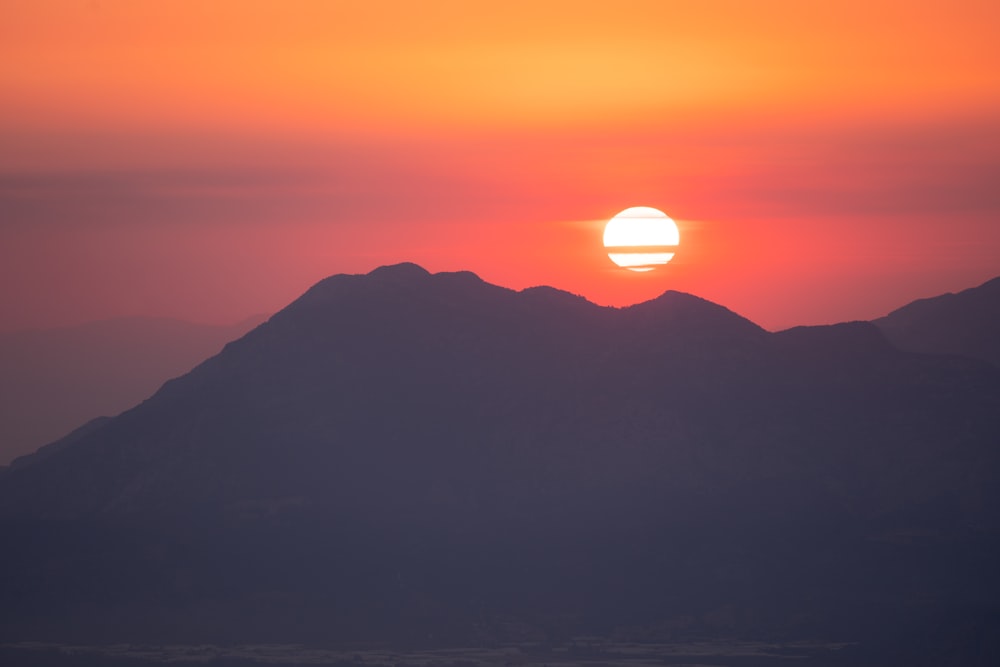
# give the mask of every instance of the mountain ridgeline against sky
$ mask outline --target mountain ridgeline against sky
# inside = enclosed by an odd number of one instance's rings
[[[75,433],[0,473],[0,513],[8,538],[2,564],[3,640],[86,635],[123,639],[384,640],[475,642],[617,632],[620,637],[765,636],[840,638],[892,652],[958,649],[974,664],[997,620],[1000,585],[994,566],[1000,554],[1000,369],[980,359],[903,351],[884,322],[809,326],[772,334],[719,305],[677,291],[629,308],[606,308],[546,286],[514,292],[462,272],[431,274],[410,263],[323,280],[275,316],[131,410]],[[918,630],[918,649],[900,639]]]
[[[968,356],[989,361],[1000,368],[1000,276],[979,286],[954,294],[947,294],[914,302],[896,310],[875,322],[890,340],[902,349],[916,352]]]
[[[226,342],[242,335],[263,321],[263,317],[257,316],[229,326],[204,325],[164,318],[121,318],[56,329],[0,332],[0,465],[29,452],[100,415],[116,415],[152,394],[166,380],[184,373],[209,356],[218,352]]]

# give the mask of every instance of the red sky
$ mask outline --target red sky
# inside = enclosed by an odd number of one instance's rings
[[[121,315],[156,315],[219,323],[278,309],[327,274],[366,272],[385,263],[414,260],[432,271],[467,270],[511,288],[548,283],[603,304],[626,305],[674,288],[714,300],[769,328],[877,317],[915,298],[971,287],[1000,273],[1000,5],[993,0],[804,2],[800,0],[723,1],[341,2],[6,0],[0,7],[0,330],[61,325]],[[655,205],[676,219],[681,229],[681,249],[666,269],[639,275],[614,268],[600,246],[602,224],[620,209]]]

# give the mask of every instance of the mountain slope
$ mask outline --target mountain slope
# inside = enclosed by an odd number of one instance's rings
[[[309,502],[336,506],[335,491],[353,485],[365,475],[341,466],[341,456],[373,475],[403,475],[392,484],[407,486],[417,470],[432,479],[441,475],[440,465],[454,465],[451,477],[468,474],[470,465],[483,476],[496,476],[496,466],[524,466],[507,444],[516,441],[527,457],[545,457],[535,469],[553,474],[563,465],[574,466],[573,438],[604,439],[625,417],[611,412],[598,431],[584,434],[573,431],[592,402],[616,405],[624,392],[641,418],[661,411],[654,387],[660,377],[721,384],[698,369],[720,338],[731,343],[729,354],[764,344],[764,331],[726,310],[693,297],[669,294],[649,304],[619,312],[551,294],[528,297],[484,283],[471,274],[430,274],[406,265],[377,270],[368,276],[337,276],[322,282],[268,322],[186,376],[170,382],[154,398],[78,442],[63,463],[21,473],[30,495],[43,497],[55,515],[136,510],[181,503],[230,505],[255,501],[259,489],[296,495],[309,488]],[[91,484],[80,471],[107,465],[104,457],[135,462],[118,484]],[[547,449],[532,447],[542,428],[560,437]],[[406,466],[385,465],[380,457],[406,458]],[[220,490],[215,477],[232,478],[233,489]],[[674,410],[690,400],[678,393]],[[483,424],[494,426],[484,444]],[[482,478],[479,490],[498,484]],[[286,465],[285,480],[272,478]],[[51,483],[52,493],[37,493]]]
[[[985,360],[1000,368],[1000,276],[978,286],[954,294],[950,293],[913,302],[874,322],[892,342],[902,349],[920,353],[960,355]]]
[[[196,364],[215,353],[227,342],[244,334],[264,319],[259,317],[229,326],[210,326],[159,318],[123,318],[58,329],[0,333],[0,465],[55,439],[95,417],[119,413],[154,393],[164,381],[188,371]]]
[[[721,306],[676,291],[627,309],[604,308],[547,287],[516,292],[485,283],[471,273],[430,274],[415,265],[397,265],[364,275],[328,277],[266,322],[132,410],[84,431],[43,457],[13,467],[0,476],[0,513],[11,547],[0,562],[8,637],[84,629],[112,640],[231,637],[288,641],[437,638],[457,642],[511,640],[510,621],[535,638],[610,631],[663,639],[668,632],[863,638],[885,636],[887,617],[904,634],[944,613],[951,625],[980,624],[1000,592],[991,564],[1000,554],[1000,371],[969,359],[902,353],[868,322],[769,333]]]

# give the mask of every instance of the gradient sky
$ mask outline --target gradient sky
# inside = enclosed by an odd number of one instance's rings
[[[414,261],[433,271],[472,270],[488,281],[516,288],[546,283],[613,306],[636,303],[673,288],[719,302],[769,328],[877,317],[913,299],[974,286],[1000,273],[1000,5],[994,0],[809,2],[804,0],[595,2],[425,0],[409,2],[5,0],[0,4],[0,330],[63,325],[121,315],[159,315],[217,324],[280,308],[327,274],[366,272],[387,262]],[[670,265],[649,275],[617,270],[600,248],[603,222],[625,207],[657,206],[679,221],[682,248]]]

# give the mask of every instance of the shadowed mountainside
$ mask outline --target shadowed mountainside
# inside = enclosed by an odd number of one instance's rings
[[[221,326],[202,325],[162,318],[126,318],[94,322],[73,327],[0,333],[0,465],[45,444],[100,415],[116,415],[151,395],[168,379],[182,374],[221,349],[225,343],[242,335],[263,321],[264,317],[255,317],[233,325]]]
[[[684,636],[823,637],[869,642],[876,651],[971,655],[966,635],[994,631],[1000,583],[993,565],[1000,553],[1000,370],[955,356],[914,355],[896,349],[870,322],[799,328],[772,334],[722,307],[677,291],[626,309],[605,308],[548,287],[516,292],[485,283],[471,273],[430,274],[415,265],[397,265],[364,275],[328,277],[266,322],[129,412],[89,427],[0,475],[0,514],[10,545],[1,562],[5,638],[61,637],[281,641],[545,641],[594,632],[645,640]],[[918,649],[899,641],[922,636]]]
[[[902,349],[919,353],[960,355],[985,360],[1000,368],[1000,276],[978,286],[963,291],[915,301],[874,322],[893,343]]]

